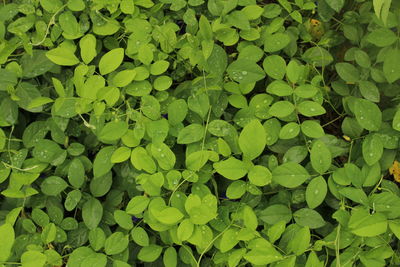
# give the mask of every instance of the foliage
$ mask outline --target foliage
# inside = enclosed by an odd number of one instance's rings
[[[398,94],[400,87],[400,2],[388,0],[276,0],[91,0],[4,0],[0,8],[0,266],[97,266],[266,266],[399,266],[400,211],[399,166],[400,111]]]

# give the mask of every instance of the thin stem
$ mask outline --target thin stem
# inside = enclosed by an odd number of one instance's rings
[[[341,266],[340,261],[340,252],[339,248],[340,244],[340,232],[341,226],[342,225],[338,224],[337,231],[337,235],[335,239],[335,249],[336,263],[336,267],[340,267]]]
[[[31,43],[32,46],[38,46],[42,44],[46,39],[49,33],[50,27],[51,25],[55,24],[55,19],[56,15],[62,11],[67,5],[68,4],[65,4],[56,11],[50,19],[50,20],[47,26],[45,34],[42,40],[37,43]]]

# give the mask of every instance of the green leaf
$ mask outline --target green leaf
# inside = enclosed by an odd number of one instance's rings
[[[64,47],[58,47],[46,52],[46,54],[47,58],[51,60],[54,63],[58,65],[65,66],[71,66],[75,65],[79,63],[79,59],[75,56],[74,52]]]
[[[84,203],[82,210],[82,215],[83,221],[88,228],[92,229],[96,228],[99,224],[102,218],[103,214],[103,207],[100,202],[100,201],[95,198],[90,198],[89,200]]]
[[[272,225],[267,231],[267,235],[271,243],[273,243],[280,238],[283,232],[285,231],[286,223],[284,220],[281,220]],[[292,216],[290,216],[289,221],[291,217]]]
[[[129,159],[131,155],[131,149],[127,147],[120,147],[114,151],[110,159],[112,163],[120,163],[125,161]]]
[[[0,226],[0,235],[3,239],[3,240],[0,244],[0,262],[6,262],[9,257],[11,253],[11,250],[13,246],[15,238],[15,235],[14,230],[11,224],[7,223],[6,223]]]
[[[279,80],[275,81],[274,81],[268,85],[266,91],[268,92],[266,93],[274,94],[278,96],[289,96],[293,94],[293,89],[290,85],[283,81]]]
[[[78,190],[73,190],[68,193],[64,203],[65,209],[68,211],[72,211],[77,205],[81,199],[82,195],[80,191]]]
[[[326,196],[327,192],[327,184],[325,180],[322,176],[319,176],[310,181],[311,182],[307,185],[306,192],[306,196],[305,194],[307,204],[309,208],[314,209],[320,205],[324,200]]]
[[[146,65],[150,65],[153,60],[153,52],[150,45],[146,44],[142,44],[144,45],[141,45],[138,51],[138,58],[142,63]]]
[[[257,186],[264,186],[271,183],[272,179],[272,175],[270,171],[265,167],[260,165],[256,165],[250,169],[248,174],[249,182]]]
[[[400,109],[397,109],[396,113],[395,113],[392,123],[393,130],[394,129],[398,131],[400,131]]]
[[[230,228],[222,234],[220,249],[221,252],[224,253],[232,249],[239,241],[237,238],[238,229],[236,229]]]
[[[247,205],[243,207],[243,220],[245,227],[254,231],[255,231],[259,224],[258,222],[258,218],[254,211],[250,206]]]
[[[286,151],[284,155],[282,160],[284,163],[287,162],[293,162],[300,163],[307,157],[309,152],[306,146],[302,145],[304,146],[293,146]]]
[[[182,129],[180,131],[177,138],[177,143],[180,144],[187,144],[194,143],[199,141],[203,139],[204,133],[204,128],[202,125],[194,123],[189,125]]]
[[[293,122],[289,122],[291,123],[288,123],[282,127],[279,133],[279,138],[282,139],[291,139],[297,137],[300,132],[300,127],[297,123]]]
[[[249,244],[248,246],[251,250],[244,255],[244,259],[245,259],[254,265],[268,265],[273,262],[278,261],[282,259],[282,255],[278,252],[275,249],[268,241],[262,238],[256,238],[258,239],[253,239]]]
[[[84,4],[83,0],[69,0],[67,6],[68,4],[68,8],[72,11],[80,11],[84,10],[85,6],[85,2]]]
[[[165,72],[169,68],[170,64],[168,61],[162,60],[157,60],[159,61],[155,61],[150,67],[150,73],[153,75],[159,75]]]
[[[298,110],[300,114],[301,114],[308,117],[318,116],[326,113],[326,111],[321,105],[316,102],[312,101],[302,101],[297,107]]]
[[[85,64],[89,64],[95,57],[97,55],[96,46],[96,40],[95,36],[91,34],[88,34],[81,38],[79,42],[81,58]]]
[[[36,121],[28,125],[23,134],[22,139],[24,146],[28,148],[34,147],[37,143],[45,137],[49,129],[48,130],[48,125],[43,121]],[[3,142],[0,139],[0,143],[4,142],[5,144],[5,138]],[[0,147],[2,147],[1,144]]]
[[[20,35],[22,35],[29,30],[34,26],[36,16],[32,14],[28,14],[27,16],[23,16],[16,19],[10,23],[8,24],[7,31],[14,34],[22,36]]]
[[[101,228],[98,227],[89,231],[89,241],[92,248],[96,251],[101,250],[99,249],[103,248],[106,238],[106,236],[104,232]]]
[[[243,177],[247,174],[248,171],[244,162],[237,159],[233,157],[231,157],[226,160],[218,162],[213,165],[216,171],[224,177],[231,180],[237,180]]]
[[[347,63],[337,63],[335,66],[335,68],[340,77],[341,78],[345,81],[350,83],[354,83],[359,81],[360,79],[360,73],[358,69],[351,64]]]
[[[378,162],[381,158],[383,154],[384,147],[380,137],[378,135],[374,134],[370,134],[363,140],[362,145],[362,154],[365,161],[369,166],[371,166]]]
[[[99,177],[94,177],[90,182],[90,191],[93,196],[98,197],[104,196],[110,189],[112,184],[112,176],[111,172]]]
[[[184,215],[176,208],[172,207],[168,207],[160,211],[155,213],[157,220],[162,223],[168,225],[174,225],[178,223],[183,217]]]
[[[380,100],[380,93],[378,88],[374,83],[367,81],[360,81],[358,84],[360,91],[361,95],[368,100],[372,101],[373,102],[379,102]]]
[[[103,147],[97,154],[93,163],[93,171],[94,177],[99,177],[104,175],[108,172],[110,171],[113,166],[113,164],[111,161],[111,157],[114,152],[116,148],[112,146],[106,146],[108,147]]]
[[[363,99],[356,99],[354,105],[354,113],[358,123],[360,124],[360,126],[367,130],[372,131],[378,131],[381,125],[382,119],[382,115],[381,111],[377,105],[367,100]]]
[[[118,87],[124,87],[128,85],[135,79],[136,75],[136,70],[132,69],[126,69],[128,70],[123,70],[117,73],[113,78],[113,84]]]
[[[241,180],[238,180],[231,183],[226,190],[226,197],[228,197],[230,199],[238,199],[243,196],[243,195],[246,191],[246,182],[245,182]]]
[[[213,33],[212,30],[211,26],[207,18],[203,15],[201,15],[199,21],[199,33],[203,40],[212,40]]]
[[[63,12],[59,15],[58,20],[60,26],[63,31],[63,36],[67,39],[74,39],[79,37],[82,35],[80,30],[80,26],[77,20],[77,19],[71,11],[68,10]]]
[[[306,169],[300,165],[296,163],[292,162],[288,162],[278,166],[272,171],[272,177],[273,181],[285,187],[290,188],[294,188],[304,183],[310,176]]]
[[[232,136],[237,137],[237,133],[235,128],[229,123],[225,121],[221,120],[214,120],[210,122],[208,126],[208,131],[213,135],[220,137],[226,137],[227,139]]]
[[[172,151],[166,144],[162,143],[153,143],[151,146],[151,152],[153,156],[157,161],[159,166],[161,168],[165,170],[169,170],[173,168],[175,164],[176,160],[175,154]]]
[[[228,57],[226,52],[225,49],[218,45],[213,42],[210,43],[213,43],[213,47],[211,55],[208,57],[207,61],[208,69],[209,73],[213,73],[211,74],[216,77],[220,77],[224,74],[227,67],[228,61]]]
[[[85,170],[82,161],[78,158],[76,158],[72,160],[70,165],[68,169],[68,180],[70,184],[76,188],[80,188],[83,184],[84,182]]]
[[[187,168],[188,169],[194,171],[199,171],[206,163],[209,159],[209,152],[204,150],[200,150],[202,151],[197,151],[190,154],[186,157],[185,164]]]
[[[133,226],[132,217],[125,212],[121,210],[115,210],[113,215],[115,220],[119,226],[127,230],[129,230],[134,227]]]
[[[397,238],[399,239],[400,235],[400,222],[398,221],[389,221],[389,225],[388,223],[390,229]]]
[[[48,244],[54,241],[56,237],[56,233],[57,229],[55,224],[53,223],[48,223],[43,229],[41,234],[41,238],[44,244]]]
[[[56,176],[52,176],[45,178],[45,179],[41,184],[41,191],[46,195],[52,196],[56,196],[66,189],[68,185],[65,181],[65,180],[60,177]]]
[[[306,251],[310,244],[311,239],[310,230],[308,227],[302,227],[302,228],[295,232],[293,237],[289,242],[288,246],[288,250],[292,252],[297,256],[301,255]]]
[[[344,167],[346,175],[346,176],[350,177],[351,183],[357,187],[361,187],[361,184],[362,186],[364,180],[364,176],[360,169],[354,164],[352,163],[345,163]]]
[[[400,67],[398,63],[400,59],[400,50],[398,49],[391,49],[386,53],[383,66],[383,72],[386,78],[389,83],[393,83],[399,79],[400,79]]]
[[[333,9],[338,13],[340,12],[340,11],[343,7],[345,3],[345,0],[326,0],[326,3]]]
[[[332,161],[332,157],[331,153],[329,149],[325,143],[319,140],[316,140],[312,146],[310,153],[311,164],[314,169],[315,170],[320,174],[322,174],[326,172],[331,166]]]
[[[333,62],[333,58],[329,51],[326,50],[326,49],[319,46],[315,46],[317,47],[312,47],[306,50],[302,55],[302,59],[308,63],[315,65],[317,67],[324,67],[328,65]]]
[[[113,181],[111,172],[108,172],[108,173],[102,176],[98,177],[94,177],[90,182],[90,190],[91,194],[95,197],[100,197],[105,195],[110,189]]]
[[[302,66],[295,60],[290,60],[290,61],[287,66],[286,71],[286,75],[289,81],[294,84],[298,82],[302,73]]]
[[[21,63],[22,73],[23,77],[27,78],[31,78],[36,77],[42,75],[50,70],[55,66],[53,62],[48,59],[50,58],[46,57],[46,52],[47,51],[34,49],[31,55],[27,53],[25,54],[21,57]]]
[[[373,0],[373,5],[376,16],[383,21],[384,25],[388,24],[387,23],[387,19],[389,14],[389,10],[391,5],[392,0]]]
[[[150,201],[150,199],[144,196],[136,196],[132,198],[127,205],[126,210],[127,213],[133,215],[139,214],[144,211],[147,207]]]
[[[292,213],[290,209],[286,206],[281,204],[272,204],[260,212],[259,218],[263,221],[271,225],[273,225],[279,222],[283,221],[287,224],[292,218]]]
[[[308,120],[304,120],[300,126],[302,132],[307,136],[313,138],[319,138],[323,136],[325,134],[323,129],[320,124],[316,121]]]
[[[124,121],[113,121],[106,124],[105,125],[101,130],[98,135],[99,140],[103,141],[104,142],[110,142],[115,141],[121,138],[127,132],[128,128],[128,124]]]
[[[271,53],[276,52],[283,49],[284,48],[289,44],[291,40],[289,35],[286,33],[275,33],[273,34],[269,34],[265,36],[264,41],[264,51]]]
[[[115,232],[110,235],[106,240],[104,246],[106,255],[115,255],[123,252],[128,246],[129,242],[128,235],[125,235],[121,232]]]
[[[10,211],[8,213],[5,218],[5,223],[10,223],[8,224],[14,225],[20,214],[22,210],[22,207],[16,207],[18,208],[14,208]]]
[[[100,267],[106,267],[107,262],[107,258],[106,255],[98,253],[93,253],[86,257],[85,257],[81,263],[82,266]]]
[[[48,223],[49,225],[49,217],[45,212],[40,209],[36,208],[35,207],[32,211],[31,216],[34,222],[38,225],[42,227],[45,227]]]
[[[368,34],[366,40],[371,43],[379,47],[386,47],[392,45],[398,38],[393,31],[387,28],[379,28],[372,31],[372,32]]]
[[[71,118],[77,115],[77,113],[75,109],[75,106],[77,102],[75,98],[60,97],[55,100],[55,102],[52,106],[54,115],[59,116],[65,118]]]
[[[400,216],[400,197],[391,192],[383,192],[379,194],[373,194],[369,199],[369,203],[374,203],[375,209],[376,211],[385,215],[388,219],[392,219],[397,218]]]
[[[320,214],[316,211],[312,209],[307,208],[303,208],[299,210],[297,210],[294,214],[293,212],[293,217],[295,220],[298,225],[308,227],[311,229],[314,229],[319,228],[325,225],[326,222],[324,220]]]
[[[39,97],[32,99],[27,108],[29,109],[33,109],[39,107],[40,107],[46,104],[54,102],[53,101],[53,99],[46,97]]]
[[[176,99],[168,105],[168,120],[171,125],[175,125],[183,121],[187,115],[188,109],[187,105],[184,99]]]
[[[153,159],[143,147],[136,147],[136,148],[132,150],[131,157],[130,161],[135,168],[139,170],[144,170],[149,173],[154,173],[156,170],[156,165]]]
[[[121,64],[123,60],[124,56],[124,49],[122,48],[116,48],[111,50],[102,56],[99,62],[99,70],[102,75],[105,75],[117,69]]]
[[[253,120],[247,124],[243,129],[240,134],[238,140],[240,149],[243,153],[244,158],[252,160],[258,157],[263,151],[265,147],[266,143],[266,134],[264,129],[261,123],[257,120]]]
[[[309,254],[305,267],[320,267],[324,266],[324,263],[321,261],[319,259],[316,253],[317,252],[311,251]]]
[[[388,223],[386,218],[383,214],[379,213],[369,214],[369,212],[363,209],[356,209],[358,210],[353,210],[352,214],[348,223],[348,227],[350,228],[351,232],[358,236],[365,237],[373,237],[382,234],[386,232]]]
[[[154,244],[151,244],[151,245],[141,248],[137,256],[139,260],[140,260],[144,262],[154,262],[160,256],[162,251],[162,247]]]
[[[250,24],[248,19],[245,13],[241,11],[234,11],[227,15],[227,23],[239,29],[244,30],[249,30],[250,28]]]
[[[22,267],[41,267],[45,266],[45,265],[47,258],[44,254],[38,251],[36,251],[30,250],[32,251],[27,251],[23,253],[21,257],[21,261]]]
[[[137,244],[144,247],[149,245],[149,237],[146,231],[141,227],[134,227],[136,228],[132,229],[131,234],[133,241]]]
[[[35,146],[32,153],[34,157],[38,160],[42,162],[49,163],[53,165],[58,165],[62,163],[65,159],[66,155],[66,152],[59,147],[59,145],[54,142],[50,140],[43,139],[43,140],[38,141]]]
[[[153,120],[155,120],[159,119],[160,115],[160,104],[156,98],[150,95],[146,95],[141,98],[141,109],[144,115]]]
[[[239,54],[238,59],[245,59],[257,62],[262,58],[264,53],[262,49],[261,50],[258,46],[252,45],[248,45],[241,49]]]
[[[268,76],[269,76],[274,79],[281,80],[284,76],[286,72],[286,63],[284,59],[281,56],[277,55],[272,55],[266,57],[263,62],[263,67]]]
[[[173,82],[173,81],[169,76],[163,75],[164,76],[160,76],[155,79],[153,85],[154,89],[158,90],[159,91],[164,91],[170,88]]]
[[[165,267],[176,267],[177,265],[178,260],[178,256],[176,251],[174,247],[168,247],[164,252],[163,258],[163,262]]]
[[[135,6],[133,1],[129,0],[122,0],[120,4],[120,8],[123,13],[128,14],[133,14],[135,10]],[[120,267],[119,265],[118,267]]]
[[[270,107],[269,112],[270,115],[280,118],[288,116],[295,110],[295,107],[291,102],[287,101],[279,101],[277,102],[276,102]]]
[[[246,84],[256,82],[263,79],[265,77],[265,73],[261,67],[252,61],[251,60],[243,59],[238,59],[230,64],[227,69],[227,73],[229,74],[230,78],[237,82]]]
[[[82,261],[87,257],[92,254],[94,254],[94,252],[91,248],[84,246],[85,247],[80,247],[74,250],[68,258],[68,266],[75,267],[81,266]]]
[[[40,4],[43,8],[45,10],[50,13],[55,13],[59,9],[62,7],[62,2],[58,0],[53,1],[51,0],[40,0]]]
[[[191,219],[184,219],[179,225],[177,231],[177,236],[179,240],[184,241],[190,238],[191,237],[194,230],[194,224],[189,220]]]

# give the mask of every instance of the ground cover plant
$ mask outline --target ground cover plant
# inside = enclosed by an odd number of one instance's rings
[[[89,267],[162,266],[304,266],[308,267],[331,266],[400,266],[400,208],[400,170],[398,153],[400,132],[400,48],[400,1],[382,0],[114,0],[2,0],[0,7],[0,266],[42,267],[47,266]]]

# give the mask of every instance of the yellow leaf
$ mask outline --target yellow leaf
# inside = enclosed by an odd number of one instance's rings
[[[396,159],[393,163],[393,164],[389,169],[390,174],[393,175],[394,179],[396,182],[400,182],[400,168],[399,163]]]
[[[351,138],[349,136],[345,135],[343,135],[343,139],[349,142],[351,141]]]

